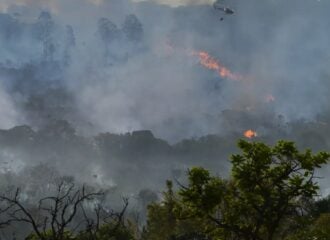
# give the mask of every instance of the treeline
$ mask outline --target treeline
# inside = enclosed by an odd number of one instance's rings
[[[137,131],[123,134],[101,133],[95,136],[85,137],[81,135],[65,120],[51,121],[46,125],[38,129],[34,129],[29,126],[18,126],[8,130],[0,130],[0,156],[7,168],[15,168],[17,158],[30,167],[41,163],[48,164],[57,169],[64,175],[72,175],[79,180],[83,175],[83,181],[89,183],[93,181],[100,182],[112,179],[119,188],[127,187],[129,191],[146,188],[154,190],[159,189],[168,178],[174,177],[184,179],[187,166],[194,166],[202,162],[205,167],[219,170],[226,172],[229,164],[224,160],[229,153],[235,151],[231,140],[222,136],[212,135],[181,141],[176,144],[171,144],[154,136],[151,131]],[[140,175],[148,176],[148,179],[135,177]]]
[[[133,216],[126,211],[129,204],[129,198],[123,198],[122,208],[114,211],[107,203],[107,192],[101,190],[97,191],[91,187],[75,185],[72,179],[60,178],[47,188],[52,189],[52,194],[33,201],[21,190],[11,188],[0,194],[0,226],[4,229],[14,227],[11,231],[19,233],[21,226],[29,226],[29,233],[25,239],[46,240],[64,240],[68,239],[99,240],[112,239],[131,240],[220,239],[228,240],[243,239],[247,240],[304,239],[308,240],[321,239],[330,239],[330,198],[319,198],[316,170],[326,164],[330,158],[330,154],[326,152],[321,152],[314,154],[309,150],[299,151],[293,142],[280,141],[272,147],[260,142],[251,142],[240,140],[238,144],[242,152],[231,156],[232,169],[229,178],[214,176],[206,169],[199,167],[192,168],[187,173],[187,183],[167,181],[167,188],[163,195],[162,200],[151,203],[148,207],[147,221],[142,227],[139,223],[137,215]]]
[[[50,120],[48,123],[36,130],[27,125],[17,126],[7,130],[0,130],[0,145],[4,148],[36,149],[38,146],[43,145],[42,148],[47,149],[55,148],[56,150],[63,146],[58,143],[63,143],[64,146],[68,146],[68,149],[76,149],[76,145],[80,145],[87,150],[96,156],[95,145],[97,146],[97,150],[100,150],[102,155],[107,158],[112,157],[120,158],[128,161],[132,158],[137,158],[147,160],[156,156],[179,157],[187,161],[214,160],[225,151],[234,151],[231,141],[226,138],[219,135],[208,135],[201,137],[181,140],[175,144],[170,144],[166,141],[155,137],[152,132],[148,130],[134,131],[131,133],[118,134],[110,133],[101,133],[94,137],[87,138],[82,136],[77,133],[75,128],[67,121],[63,120]],[[239,137],[240,133],[232,137]],[[55,96],[60,97],[60,95]]]

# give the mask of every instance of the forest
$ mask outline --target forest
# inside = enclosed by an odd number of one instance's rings
[[[330,152],[330,77],[329,18],[330,1],[324,0],[52,0],[0,0],[0,240],[269,240],[330,240]]]
[[[67,177],[54,178],[54,182],[46,184],[47,192],[51,194],[39,199],[27,196],[28,192],[11,186],[0,194],[0,225],[2,230],[11,229],[13,238],[20,237],[25,226],[27,234],[24,239],[48,240],[85,239],[95,240],[100,239],[136,240],[159,239],[243,239],[250,240],[301,239],[330,239],[330,197],[320,196],[317,170],[330,161],[330,153],[326,152],[313,153],[310,149],[299,151],[292,141],[278,141],[273,147],[256,141],[238,140],[238,146],[241,152],[231,155],[231,172],[228,178],[212,174],[207,169],[200,167],[193,167],[186,172],[187,181],[183,184],[177,179],[166,181],[166,187],[159,200],[153,191],[140,191],[140,196],[146,208],[146,217],[143,222],[140,213],[129,210],[130,197],[122,197],[122,207],[118,210],[113,209],[105,199],[114,192],[94,188],[85,184],[81,186],[76,184],[73,178]]]

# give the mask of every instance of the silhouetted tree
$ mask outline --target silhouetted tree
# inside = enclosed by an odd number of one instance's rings
[[[125,19],[122,29],[127,39],[128,40],[134,42],[138,42],[142,40],[143,36],[143,27],[141,23],[137,17],[133,14],[129,14]]]
[[[61,181],[58,185],[54,196],[51,196],[40,199],[38,207],[28,206],[24,201],[24,194],[18,189],[13,193],[4,194],[0,196],[0,202],[8,207],[4,208],[8,223],[16,222],[20,224],[23,223],[29,224],[32,228],[34,233],[30,235],[30,239],[36,238],[43,240],[49,239],[56,240],[62,240],[67,238],[70,230],[74,230],[75,228],[73,224],[78,212],[83,204],[87,202],[95,201],[97,197],[103,194],[102,192],[87,192],[85,186],[78,188],[72,183]]]
[[[120,35],[120,31],[116,25],[108,19],[106,18],[100,18],[98,22],[98,32],[100,36],[103,41],[107,46],[113,41],[116,39],[118,39]]]
[[[42,42],[43,46],[43,56],[44,60],[53,60],[53,58],[55,51],[55,44],[53,40],[53,36],[52,36],[55,26],[55,24],[50,13],[46,11],[44,11],[39,15],[37,23],[35,25],[35,31],[37,39],[38,39]]]

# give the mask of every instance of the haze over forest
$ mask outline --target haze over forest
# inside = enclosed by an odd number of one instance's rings
[[[183,180],[186,169],[192,166],[204,166],[218,174],[229,175],[228,155],[237,151],[234,143],[248,130],[254,130],[258,135],[252,139],[273,143],[280,139],[294,140],[301,149],[310,148],[316,151],[330,149],[330,74],[329,70],[330,58],[330,32],[326,30],[330,24],[329,10],[330,2],[325,0],[232,0],[227,2],[235,11],[234,15],[226,16],[212,7],[212,1],[177,1],[81,0],[1,0],[0,6],[0,140],[1,188],[10,185],[21,185],[27,189],[39,188],[57,174],[72,177],[81,183],[86,182],[96,187],[113,188],[115,192],[136,196],[144,189],[158,190],[168,178]],[[228,71],[224,77],[219,74],[218,67],[209,67],[203,60],[203,55]],[[329,193],[329,177],[320,180],[323,193]],[[326,176],[326,168],[319,174]]]

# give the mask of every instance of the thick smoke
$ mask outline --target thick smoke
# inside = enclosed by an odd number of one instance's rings
[[[0,109],[0,124],[1,122],[0,128],[10,128],[20,123],[19,119],[19,115],[16,109],[15,108],[13,103],[10,97],[6,92],[0,92],[0,104],[1,102]]]
[[[23,98],[31,98],[31,93],[49,91],[48,87],[64,89],[75,101],[71,116],[55,116],[72,120],[82,119],[77,125],[87,122],[94,126],[94,131],[124,132],[139,129],[150,129],[158,135],[172,141],[187,137],[222,132],[229,129],[223,127],[222,111],[228,109],[257,111],[253,114],[264,114],[265,110],[284,117],[286,121],[302,119],[312,120],[327,109],[327,87],[322,77],[327,73],[328,54],[326,49],[328,34],[324,31],[329,21],[325,11],[325,2],[310,1],[301,4],[267,1],[263,3],[240,1],[230,2],[237,11],[236,16],[226,17],[224,22],[217,21],[221,14],[207,5],[171,8],[155,3],[131,3],[127,1],[88,1],[81,4],[79,13],[69,14],[69,10],[75,4],[62,1],[18,1],[15,6],[12,2],[2,3],[9,15],[4,15],[3,25],[7,24],[13,31],[3,31],[3,62],[10,62],[17,70],[25,68],[33,73],[32,79],[25,78],[23,83],[28,92],[23,93]],[[239,83],[224,79],[198,65],[198,59],[191,56],[189,51],[207,50],[234,71],[242,74],[246,78]],[[37,81],[45,90],[29,86],[31,81]],[[38,16],[31,16],[32,11],[36,14],[41,8],[50,11]],[[276,100],[267,106],[266,97],[271,94]],[[29,16],[30,23],[25,22],[25,14]],[[32,125],[36,122],[27,122]],[[40,67],[42,61],[44,66]]]

